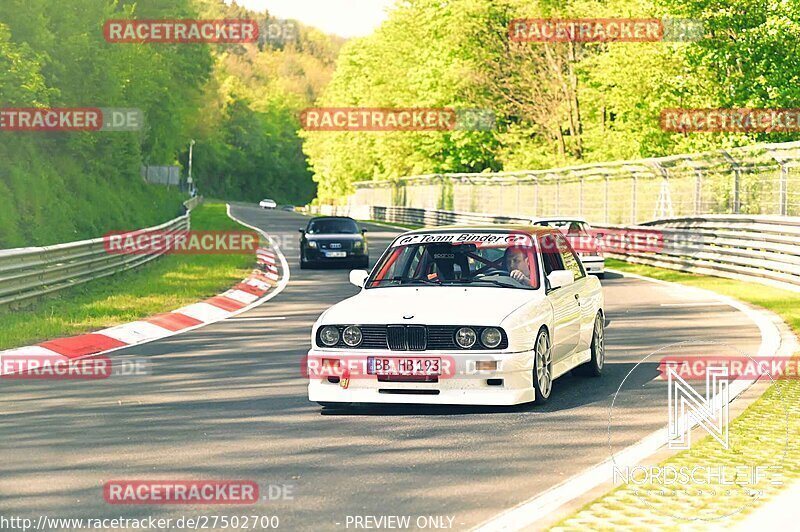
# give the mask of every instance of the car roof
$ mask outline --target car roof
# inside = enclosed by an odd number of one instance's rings
[[[555,232],[555,228],[541,226],[514,224],[484,224],[480,225],[451,225],[417,229],[403,234],[412,234],[438,232],[472,231],[491,232],[521,232],[533,235],[551,233]]]

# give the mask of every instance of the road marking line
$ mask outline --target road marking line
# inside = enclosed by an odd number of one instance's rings
[[[232,318],[224,321],[233,322],[238,322],[259,321],[263,321],[284,320],[288,318],[284,316],[282,317],[261,317],[239,318]]]
[[[663,303],[659,306],[666,307],[692,307],[715,306],[729,306],[728,303],[722,302],[696,302],[694,303],[669,303],[665,304]]]

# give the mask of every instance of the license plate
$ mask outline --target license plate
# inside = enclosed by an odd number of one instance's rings
[[[327,258],[339,258],[346,257],[346,252],[344,251],[329,251],[325,253]]]
[[[367,373],[371,375],[406,376],[436,376],[441,375],[441,358],[387,357],[367,357]]]

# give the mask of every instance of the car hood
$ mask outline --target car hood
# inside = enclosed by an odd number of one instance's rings
[[[335,233],[331,234],[306,234],[306,239],[309,240],[359,240],[363,239],[363,235],[356,233]]]
[[[386,287],[363,290],[358,294],[331,307],[320,318],[319,323],[332,324],[425,324],[448,325],[500,325],[501,321],[516,309],[529,302],[543,297],[540,291],[491,287]]]

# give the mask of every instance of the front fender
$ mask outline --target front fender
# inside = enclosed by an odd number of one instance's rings
[[[548,299],[544,298],[539,300],[528,303],[517,309],[504,319],[501,324],[509,338],[509,351],[516,352],[529,351],[533,349],[540,327],[545,326],[552,336],[554,317],[552,305]]]

